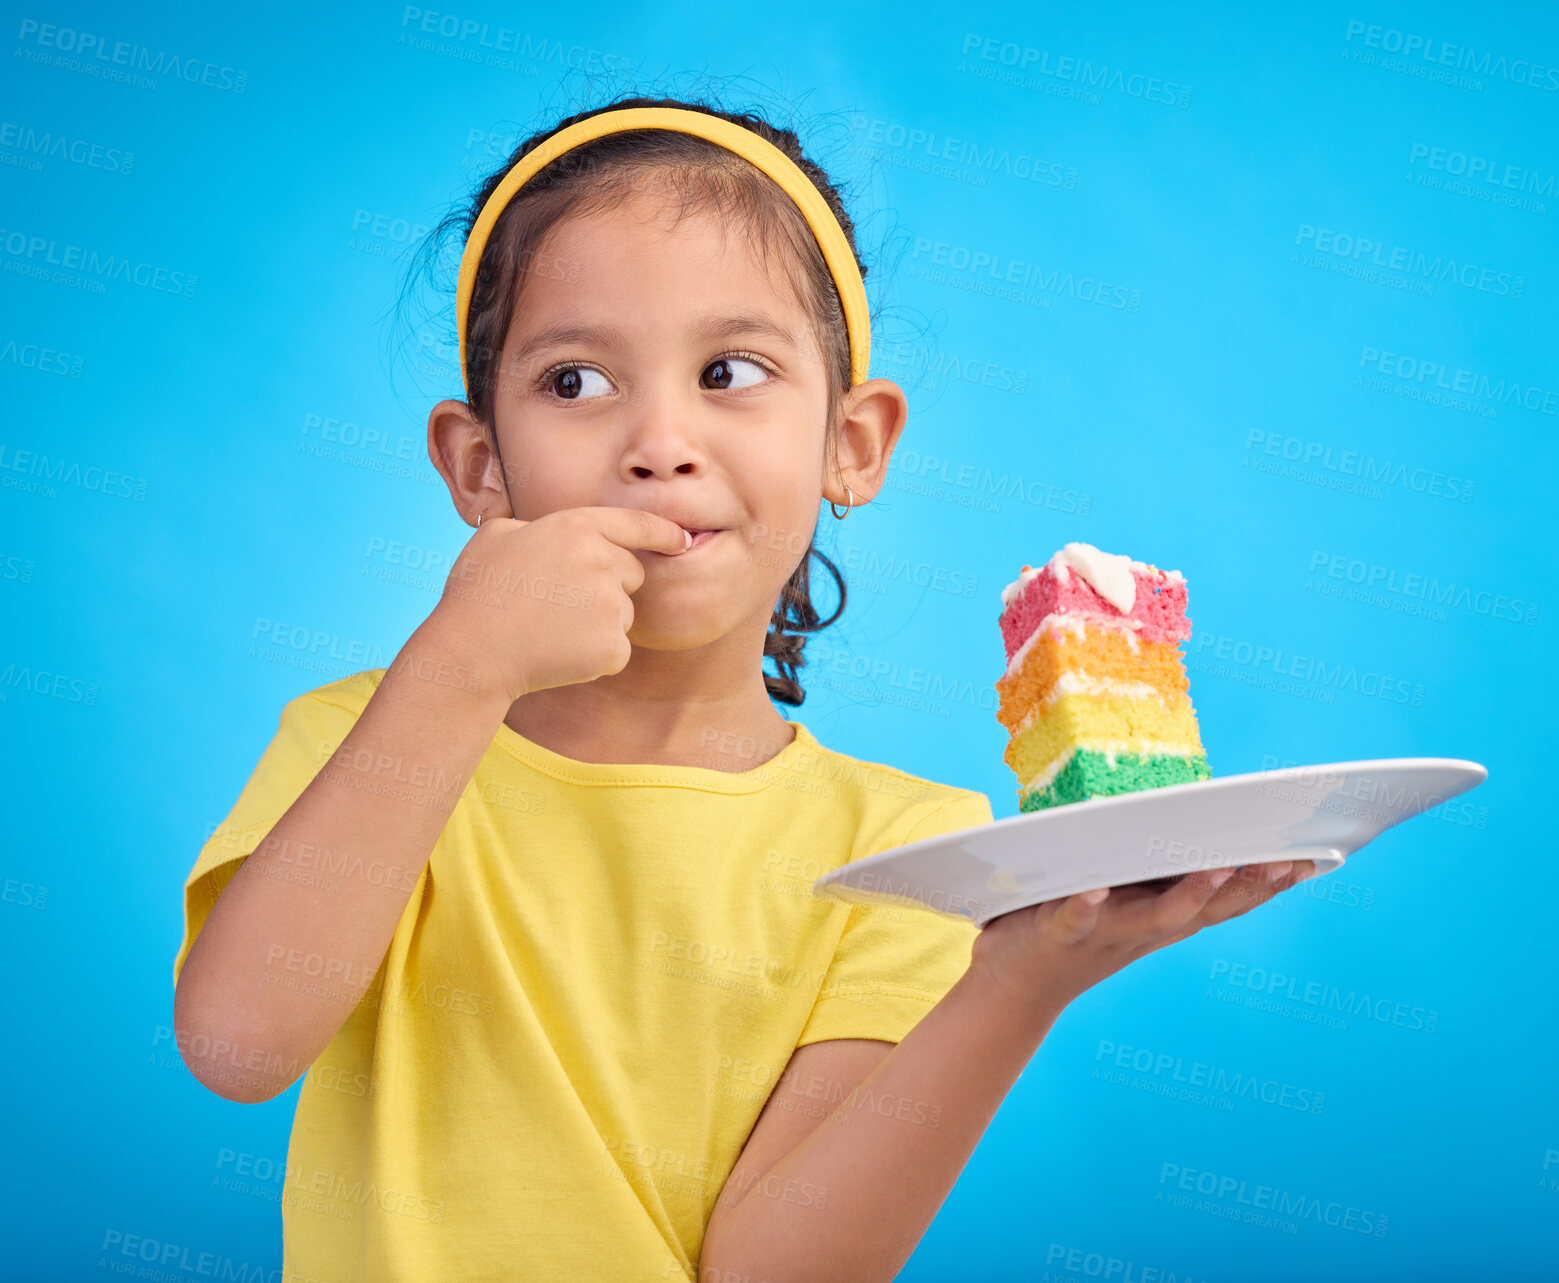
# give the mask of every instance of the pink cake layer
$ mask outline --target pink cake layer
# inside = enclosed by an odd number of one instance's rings
[[[1155,642],[1187,640],[1191,634],[1190,621],[1186,618],[1187,586],[1184,579],[1172,579],[1162,571],[1132,571],[1136,591],[1132,610],[1125,616],[1096,592],[1084,577],[1070,570],[1064,583],[1059,582],[1048,563],[1015,594],[999,618],[1008,661],[1049,614],[1078,614],[1115,620],[1130,619],[1139,622],[1138,637]]]

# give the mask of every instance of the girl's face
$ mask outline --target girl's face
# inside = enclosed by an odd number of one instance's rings
[[[557,223],[536,255],[500,360],[494,407],[497,435],[515,516],[529,521],[563,508],[604,505],[645,509],[707,535],[681,556],[636,550],[647,575],[636,595],[631,641],[655,649],[687,649],[739,632],[763,635],[781,589],[805,554],[825,495],[846,502],[840,475],[824,456],[828,386],[821,352],[803,308],[748,245],[746,233],[707,214],[689,215],[673,228],[662,194],[641,187],[608,213]],[[871,380],[847,397],[837,462],[858,504],[876,492],[907,413],[902,391],[888,380]]]

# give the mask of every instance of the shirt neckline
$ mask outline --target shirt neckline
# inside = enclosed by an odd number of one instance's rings
[[[586,785],[635,785],[684,787],[723,793],[750,793],[773,784],[779,776],[793,770],[805,754],[817,751],[821,746],[803,722],[786,720],[786,724],[794,729],[794,739],[772,758],[747,772],[728,772],[706,767],[686,765],[641,763],[591,763],[561,755],[518,733],[505,722],[499,724],[493,743],[512,757],[541,772],[567,782]]]

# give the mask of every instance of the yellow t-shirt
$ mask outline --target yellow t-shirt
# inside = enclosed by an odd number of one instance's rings
[[[963,919],[906,907],[853,905],[812,896],[811,882],[837,865],[919,839],[992,821],[987,797],[828,750],[796,721],[795,740],[759,768],[738,774],[690,766],[589,764],[558,755],[501,724],[416,882],[373,986],[306,1074],[297,1103],[283,1189],[284,1281],[690,1279],[716,1198],[795,1047],[837,1037],[899,1041],[966,971],[976,927]],[[185,883],[185,931],[174,979],[221,889],[343,741],[385,672],[376,668],[296,697],[228,818],[207,840]],[[779,1082],[798,1107],[823,1117],[839,1101],[818,1099],[814,1084]],[[301,958],[282,982],[319,983],[319,961]],[[332,869],[298,865],[299,881],[328,884]],[[827,1190],[797,1187],[786,1198],[826,1202]]]

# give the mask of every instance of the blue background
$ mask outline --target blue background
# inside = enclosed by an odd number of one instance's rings
[[[27,1279],[103,1278],[111,1231],[279,1266],[279,1180],[234,1192],[234,1154],[281,1166],[296,1094],[244,1108],[204,1092],[182,1067],[169,1032],[182,882],[206,834],[228,811],[292,695],[388,660],[436,602],[442,574],[383,581],[392,540],[448,565],[468,536],[424,452],[427,407],[459,388],[446,295],[422,318],[394,309],[414,228],[434,224],[522,134],[622,91],[723,94],[724,105],[775,112],[850,191],[876,320],[874,373],[902,381],[914,411],[882,495],[820,535],[853,584],[846,616],[811,644],[807,703],[786,711],[839,750],[988,793],[1000,818],[1017,810],[995,706],[1000,588],[1071,539],[1182,570],[1190,586],[1192,692],[1215,774],[1377,757],[1455,756],[1486,764],[1489,780],[1456,803],[1390,831],[1329,877],[1127,968],[1072,1004],[1013,1090],[902,1278],[1203,1279],[1553,1278],[1559,1271],[1559,1114],[1550,929],[1556,890],[1537,732],[1551,730],[1555,435],[1559,422],[1559,92],[1516,79],[1559,63],[1559,22],[1551,5],[1305,5],[1253,16],[1248,5],[930,6],[828,5],[815,12],[600,4],[564,14],[463,0],[459,14],[572,52],[489,67],[477,39],[423,38],[398,6],[267,6],[228,17],[184,4],[155,15],[41,4],[6,17],[0,95],[0,383],[6,402],[0,521],[9,830],[0,907],[13,1050],[3,1066],[15,1154],[1,1179],[16,1226],[0,1274]],[[1276,1015],[1228,978],[1240,962],[1437,1013],[1434,1033],[1355,1015],[1340,1028]],[[43,22],[213,66],[213,83],[116,83],[77,69],[38,35]],[[1173,1069],[1114,1070],[1118,1047],[1250,1074],[1325,1108],[1178,1099]],[[1364,1213],[1377,1235],[1307,1217],[1288,1228],[1247,1223],[1238,1195],[1183,1191],[1188,1170]],[[69,246],[126,257],[166,285],[56,280],[45,259]],[[957,266],[978,253],[1042,270],[1025,300],[980,293],[992,276]],[[1424,60],[1448,44],[1508,60],[1480,75]],[[1457,156],[1487,161],[1517,186],[1456,182]],[[1426,606],[1409,575],[1471,589],[1465,600]],[[1419,266],[1382,281],[1360,239]],[[1124,74],[1090,90],[1061,58]],[[23,451],[82,469],[51,484]],[[77,144],[78,161],[36,150],[45,133]],[[1424,274],[1449,260],[1472,286]],[[1350,576],[1394,583],[1362,597]],[[1387,45],[1424,39],[1396,65]]]

